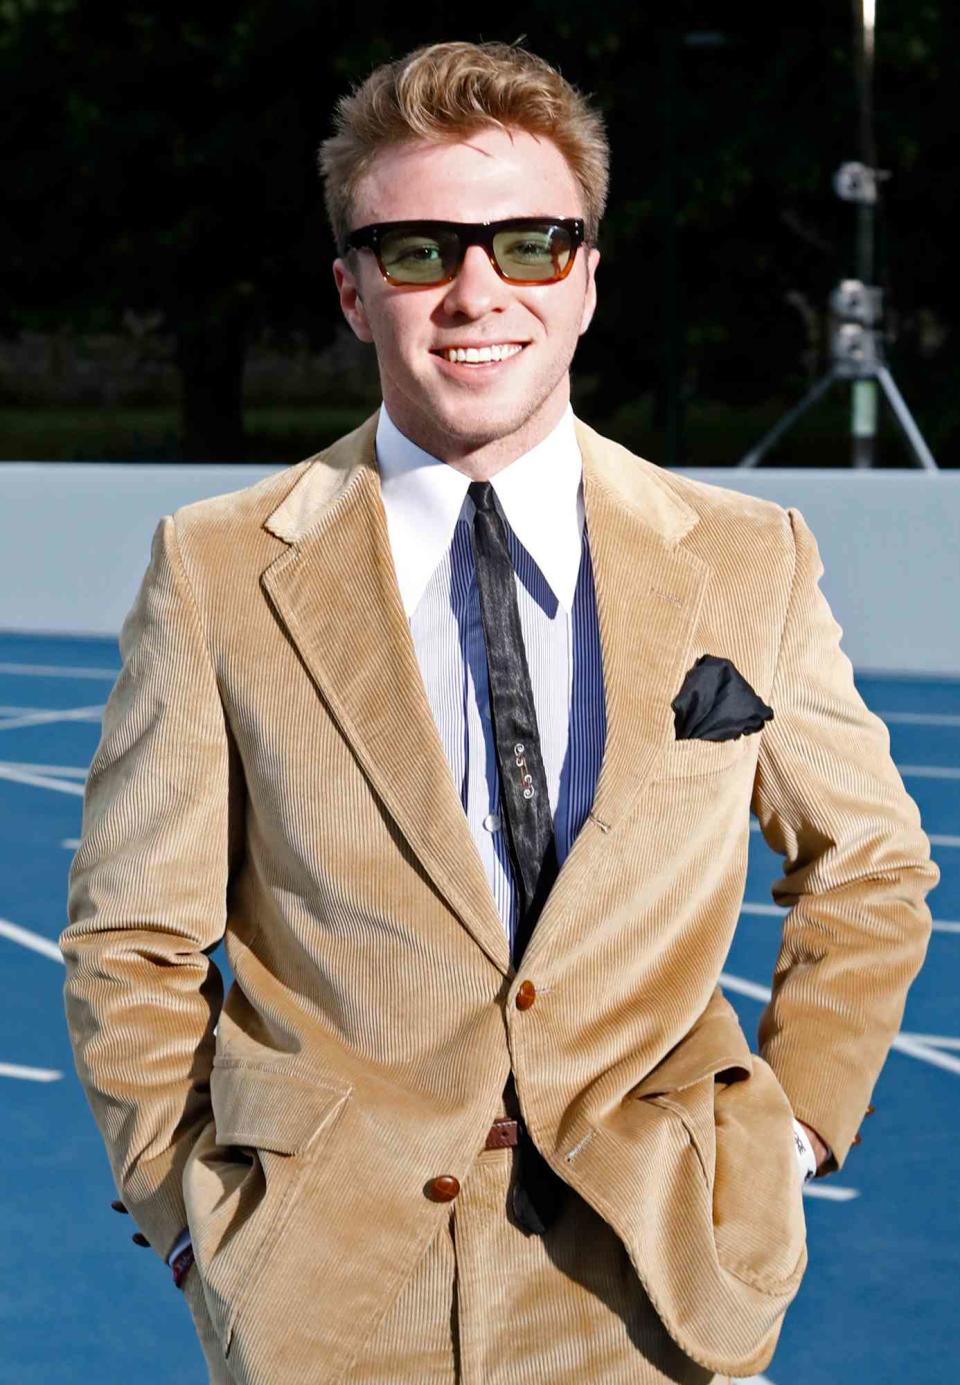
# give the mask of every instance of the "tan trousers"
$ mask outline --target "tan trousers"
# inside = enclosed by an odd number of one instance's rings
[[[619,1385],[730,1385],[729,1378],[718,1376],[689,1359],[667,1334],[647,1297],[619,1238],[579,1195],[569,1188],[560,1215],[544,1236],[529,1235],[515,1222],[509,1197],[516,1174],[516,1150],[509,1148],[481,1151],[437,1233],[343,1378],[343,1385],[568,1385],[573,1381]],[[202,1304],[202,1290],[194,1267],[184,1283],[207,1363],[210,1385],[229,1385],[232,1380]]]
[[[614,1385],[729,1385],[729,1381],[692,1362],[669,1337],[647,1298],[619,1238],[580,1196],[568,1189],[561,1215],[544,1236],[527,1235],[515,1220],[509,1202],[516,1164],[514,1148],[481,1151],[440,1229],[344,1379],[350,1385],[548,1385],[568,1385],[576,1381]]]

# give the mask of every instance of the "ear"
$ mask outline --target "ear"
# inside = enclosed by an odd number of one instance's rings
[[[597,298],[595,276],[600,257],[600,251],[595,247],[590,247],[586,253],[586,267],[587,281],[579,335],[583,335],[589,326],[595,311]]]
[[[333,272],[342,312],[355,335],[363,342],[371,344],[374,340],[360,293],[357,277],[345,258],[337,258],[333,263]]]

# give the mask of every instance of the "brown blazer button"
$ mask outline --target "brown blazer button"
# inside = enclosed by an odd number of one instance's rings
[[[862,1140],[862,1137],[859,1132],[854,1135],[851,1143],[855,1146],[860,1144]]]
[[[146,1236],[139,1232],[133,1234],[132,1239],[134,1243],[140,1246],[149,1246],[150,1243]]]
[[[533,982],[529,980],[524,980],[520,985],[516,993],[515,999],[517,1008],[521,1010],[525,1010],[529,1008],[534,1004],[536,996],[536,991]]]
[[[449,1201],[455,1198],[460,1190],[460,1184],[456,1177],[451,1175],[441,1175],[431,1181],[430,1188],[430,1194],[433,1199],[439,1201]]]
[[[127,1213],[127,1210],[124,1204],[121,1200],[113,1200],[110,1204],[113,1210],[122,1213]]]
[[[876,1108],[873,1104],[869,1104],[866,1110],[866,1115],[871,1115],[875,1112]]]

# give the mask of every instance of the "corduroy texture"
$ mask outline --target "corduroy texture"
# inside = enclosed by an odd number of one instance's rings
[[[516,977],[506,935],[444,757],[395,581],[373,450],[375,417],[325,453],[238,493],[188,505],[157,525],[149,568],[121,634],[122,663],[89,776],[63,934],[66,1012],[79,1075],[106,1142],[119,1193],[161,1257],[189,1223],[212,1322],[237,1382],[339,1381],[450,1212],[427,1195],[433,1178],[469,1173],[512,1066],[524,1119],[544,1157],[619,1236],[652,1304],[681,1350],[711,1372],[745,1376],[765,1368],[807,1260],[790,1110],[821,1132],[843,1165],[926,951],[931,922],[924,895],[939,879],[917,811],[890,758],[887,728],[861,702],[818,580],[823,566],[800,512],[665,472],[579,425],[609,728],[593,808],[562,867]],[[772,1002],[762,1016],[757,1056],[716,984],[737,922],[746,869],[750,804],[785,866],[774,897],[788,904]],[[674,740],[672,700],[702,653],[728,657],[775,714],[759,733],[732,741]],[[205,954],[223,934],[236,981],[219,1015],[223,978]],[[536,1004],[520,1011],[513,998],[522,979],[535,983]],[[212,1163],[198,1155],[212,1128],[220,1154]],[[281,1348],[288,1368],[269,1374]]]
[[[669,1336],[642,1289],[623,1246],[607,1224],[577,1194],[570,1192],[557,1220],[543,1237],[525,1235],[514,1219],[509,1203],[518,1165],[515,1149],[481,1151],[446,1219],[399,1294],[343,1379],[347,1385],[392,1385],[404,1381],[435,1385],[555,1385],[576,1381],[624,1385],[726,1385],[728,1377],[721,1378],[686,1358]]]
[[[526,1235],[513,1217],[511,1198],[519,1169],[516,1149],[481,1150],[459,1193],[424,1252],[343,1375],[343,1385],[395,1385],[400,1381],[429,1385],[554,1385],[573,1380],[629,1385],[728,1385],[729,1377],[721,1377],[689,1360],[673,1342],[646,1296],[621,1242],[606,1223],[572,1190],[558,1218],[544,1237]],[[232,1385],[235,1379],[224,1357],[207,1308],[199,1272],[194,1265],[185,1282],[185,1293],[207,1364],[209,1385]],[[317,1377],[310,1369],[295,1377],[281,1343],[262,1382]],[[219,1152],[209,1129],[197,1141],[196,1155],[216,1165]]]

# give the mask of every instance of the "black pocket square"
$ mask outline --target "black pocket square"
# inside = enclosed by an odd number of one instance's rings
[[[670,704],[675,713],[675,734],[677,739],[699,738],[714,741],[724,741],[756,732],[774,715],[773,709],[764,702],[727,658],[704,653],[687,672],[680,690]]]

